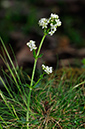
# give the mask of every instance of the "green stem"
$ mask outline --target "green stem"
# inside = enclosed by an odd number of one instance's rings
[[[36,67],[37,61],[37,57],[34,62],[33,70],[32,75],[30,87],[31,86],[32,88],[34,76]]]
[[[27,125],[27,129],[29,129],[29,111],[31,98],[31,95],[33,82],[35,71],[38,58],[42,45],[44,40],[46,36],[46,34],[43,35],[45,36],[43,36],[38,49],[34,63],[32,74],[31,82],[30,85],[28,98],[27,109],[27,123],[28,121]]]
[[[46,35],[45,33],[40,43],[37,53],[36,57],[37,55],[37,58],[35,60],[33,69],[31,81],[30,87],[31,86],[32,88],[34,76],[36,67],[37,62],[40,51],[44,40],[46,36]]]
[[[43,34],[45,35],[43,36],[38,49],[37,56],[39,56],[40,51],[44,40],[47,34]]]
[[[27,129],[29,129],[29,111],[30,105],[31,95],[32,89],[30,87],[29,92],[28,99],[27,112],[27,123],[28,121],[27,125]]]

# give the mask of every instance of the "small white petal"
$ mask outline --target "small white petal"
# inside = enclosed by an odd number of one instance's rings
[[[42,26],[42,30],[44,28],[47,28],[47,26],[49,22],[49,20],[45,18],[43,18],[39,20],[39,25]]]
[[[56,22],[57,22],[57,26],[61,26],[61,22],[59,18]]]
[[[45,67],[45,65],[43,63],[42,66],[43,70]]]
[[[36,51],[37,48],[35,44],[35,41],[31,40],[28,42],[27,41],[27,45],[30,49],[31,52],[34,48]]]
[[[49,67],[42,64],[42,69],[48,74],[52,73],[52,67]]]
[[[51,18],[57,18],[58,20],[59,16],[56,14],[51,13]]]
[[[55,32],[54,30],[51,30],[48,34],[52,36]]]

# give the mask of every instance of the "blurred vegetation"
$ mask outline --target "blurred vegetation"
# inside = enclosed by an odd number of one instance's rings
[[[49,0],[40,0],[42,1],[36,0],[24,0],[24,3],[23,1],[15,0],[9,1],[11,0],[1,0],[0,3],[0,35],[5,41],[5,43],[11,42],[11,33],[14,32],[19,32],[23,34],[23,35],[27,35],[33,32],[34,30],[39,36],[39,31],[41,34],[41,31],[38,26],[38,20],[42,17],[49,17],[49,16],[51,12],[56,13],[58,13],[62,22],[62,27],[58,30],[57,35],[59,32],[60,36],[65,35],[69,38],[71,43],[77,47],[83,47],[85,46],[84,31],[85,30],[84,21],[83,11],[85,10],[84,6],[85,4],[85,2],[81,1],[81,0],[79,1],[69,2],[65,0],[63,1]]]

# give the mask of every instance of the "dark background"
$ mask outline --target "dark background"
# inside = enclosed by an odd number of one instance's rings
[[[65,66],[80,67],[82,66],[81,60],[85,57],[85,20],[85,0],[0,0],[0,35],[5,43],[8,50],[11,55],[11,56],[13,60],[13,56],[10,49],[9,45],[10,43],[15,53],[19,66],[22,66],[24,70],[25,69],[29,68],[29,72],[32,67],[33,63],[33,59],[32,52],[31,53],[26,45],[27,42],[31,39],[36,41],[36,45],[38,46],[43,35],[43,31],[42,30],[40,26],[39,28],[38,22],[40,18],[44,17],[48,18],[49,17],[51,13],[55,13],[59,15],[60,19],[62,22],[62,26],[58,28],[56,33],[52,36],[47,36],[44,43],[41,52],[45,55],[43,55],[42,59],[39,59],[37,67],[41,69],[41,65],[43,62],[48,65],[52,65],[55,70],[58,64],[59,67]],[[0,66],[4,65],[3,64],[2,60],[0,58]],[[1,50],[0,51],[2,54]]]

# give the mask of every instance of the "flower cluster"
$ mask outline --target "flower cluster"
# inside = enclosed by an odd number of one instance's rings
[[[47,26],[49,22],[46,18],[41,18],[43,19],[39,20],[39,25],[42,26],[42,29],[47,28]]]
[[[42,64],[42,69],[48,74],[52,73],[52,67],[44,66],[46,65]]]
[[[56,14],[51,13],[50,18],[46,19],[48,18],[42,18],[39,20],[39,24],[42,28],[43,30],[44,28],[44,36],[41,41],[40,44],[40,46],[39,46],[37,54],[35,53],[37,52],[33,51],[34,58],[37,57],[36,59],[38,59],[40,55],[39,55],[41,47],[45,37],[47,34],[52,35],[56,32],[57,28],[57,27],[61,26],[61,22],[58,15]],[[30,49],[30,51],[38,49],[37,48],[35,44],[35,41],[31,40],[27,43],[27,45]],[[48,74],[52,73],[53,69],[52,71],[52,67],[44,66],[46,65],[42,64],[42,69]],[[36,61],[34,65],[35,67],[36,65]],[[35,72],[35,69],[33,69],[33,72]],[[33,74],[32,76],[34,76]]]
[[[42,17],[39,21],[39,25],[43,28],[41,29],[45,29],[49,30],[48,33],[48,34],[52,36],[56,31],[58,26],[61,26],[61,22],[58,15],[56,14],[51,13],[50,18],[49,19],[43,18]]]
[[[28,42],[27,41],[27,46],[29,46],[31,52],[34,48],[36,51],[37,48],[35,44],[35,41],[31,40]]]

